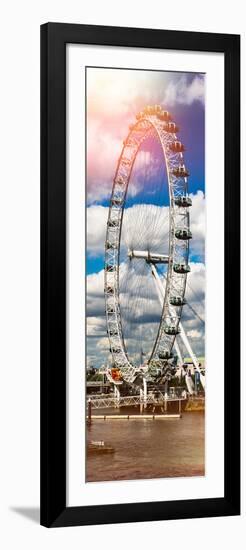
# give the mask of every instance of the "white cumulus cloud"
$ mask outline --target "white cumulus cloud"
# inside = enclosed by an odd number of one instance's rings
[[[201,75],[195,75],[191,83],[188,79],[186,75],[182,75],[179,79],[171,80],[167,86],[164,94],[163,103],[171,107],[176,104],[180,104],[191,105],[193,102],[198,101],[203,104],[205,100],[205,86],[204,77]]]
[[[137,204],[125,210],[123,221],[122,234],[122,244],[127,248],[131,248],[144,250],[148,248],[154,251],[167,251],[168,243],[168,207],[162,207],[154,205],[140,205]],[[91,256],[103,256],[105,243],[107,218],[108,218],[108,208],[100,205],[93,205],[87,208],[87,253]],[[190,255],[197,254],[204,260],[205,236],[205,199],[203,191],[199,191],[195,194],[191,195],[193,204],[190,210],[190,222],[193,238],[190,244]]]

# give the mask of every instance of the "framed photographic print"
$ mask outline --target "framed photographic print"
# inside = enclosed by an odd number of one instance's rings
[[[240,42],[239,36],[188,32],[48,23],[41,28],[41,524],[48,527],[234,515],[240,514]]]

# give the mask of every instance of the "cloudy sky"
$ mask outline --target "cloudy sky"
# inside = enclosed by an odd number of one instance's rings
[[[149,104],[161,104],[164,109],[169,111],[180,129],[178,137],[185,144],[185,163],[190,172],[189,183],[189,192],[192,197],[193,205],[190,212],[193,237],[190,248],[190,258],[191,272],[188,277],[186,297],[199,319],[188,306],[184,307],[182,320],[195,353],[199,356],[204,355],[204,306],[205,276],[204,253],[205,222],[204,139],[204,120],[205,80],[204,75],[191,73],[160,72],[111,69],[87,68],[87,280],[87,343],[88,363],[97,366],[109,362],[109,346],[106,330],[103,288],[104,284],[104,245],[109,202],[116,165],[129,125],[134,122],[136,113]],[[124,255],[124,248],[143,246],[145,241],[155,251],[167,252],[168,226],[168,200],[166,174],[158,144],[146,141],[139,151],[130,181],[122,232],[121,277],[121,294],[123,313],[123,326],[126,332],[128,350],[136,361],[139,353],[139,342],[144,340],[144,351],[148,354],[157,333],[160,310],[160,306],[153,282],[143,263],[129,266]],[[138,300],[132,298],[136,293],[137,283]],[[146,215],[150,221],[146,224]]]

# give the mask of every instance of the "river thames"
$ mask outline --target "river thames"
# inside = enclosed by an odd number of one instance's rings
[[[182,418],[157,419],[153,420],[148,419],[112,420],[93,420],[91,425],[87,427],[87,442],[102,440],[114,448],[114,453],[110,454],[97,453],[88,455],[86,469],[86,481],[102,481],[180,477],[205,476],[205,417],[204,412],[195,412],[182,412]]]

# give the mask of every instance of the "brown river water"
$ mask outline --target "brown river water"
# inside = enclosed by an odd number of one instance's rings
[[[87,442],[93,441],[104,440],[105,444],[112,446],[116,451],[112,454],[91,454],[87,456],[86,475],[87,481],[104,481],[176,477],[205,476],[205,417],[204,412],[182,412],[182,418],[152,420],[148,419],[112,420],[93,420],[91,426],[87,426]]]

